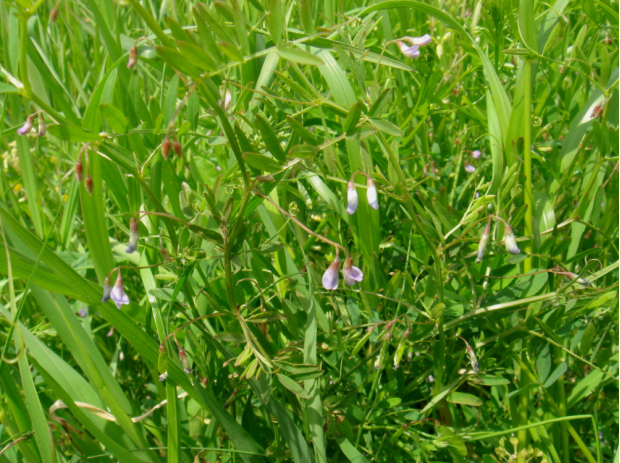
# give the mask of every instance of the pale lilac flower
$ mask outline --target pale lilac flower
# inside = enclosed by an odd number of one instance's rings
[[[357,209],[358,205],[358,196],[355,185],[352,178],[348,183],[347,188],[347,213],[351,215],[355,213]]]
[[[159,380],[160,382],[164,382],[167,378],[168,377],[168,373],[166,372],[160,375],[159,376]]]
[[[339,282],[339,278],[338,274],[339,264],[338,253],[332,263],[324,273],[322,278],[322,282],[323,286],[326,290],[333,290],[337,289]]]
[[[111,295],[112,288],[109,281],[109,277],[108,275],[104,281],[104,285],[103,296],[101,302],[104,303],[108,301],[110,299]]]
[[[472,165],[466,162],[464,164],[464,168],[466,172],[471,173],[475,172],[476,170],[475,166]]]
[[[480,263],[484,257],[486,247],[489,239],[490,233],[490,224],[487,224],[484,230],[478,246],[476,263]]]
[[[471,155],[473,159],[479,159],[481,156],[481,151],[479,150],[476,150],[472,151]]]
[[[361,270],[357,267],[353,266],[353,261],[351,257],[348,257],[345,261],[344,267],[342,273],[343,271],[343,276],[346,284],[350,286],[354,286],[357,282],[361,282],[363,278],[363,274]]]
[[[431,36],[427,34],[421,37],[411,37],[407,36],[396,42],[402,53],[407,57],[412,58],[416,58],[420,56],[419,47],[421,46],[428,45],[431,41]],[[404,42],[408,42],[412,46],[407,46]]]
[[[110,327],[110,329],[106,335],[108,337],[112,337],[114,334],[114,327]]]
[[[84,316],[85,318],[88,314],[88,310],[87,307],[85,307],[83,308],[77,312],[77,315],[83,318]]]
[[[120,351],[119,354],[119,361],[123,361],[124,359],[124,355],[123,351]]]
[[[33,126],[35,113],[29,115],[26,121],[22,127],[17,130],[18,135],[26,135],[32,130]]]
[[[232,96],[230,90],[226,89],[224,100],[224,106],[225,110],[227,110],[232,100]]]
[[[479,364],[476,356],[475,353],[471,347],[464,338],[460,338],[465,342],[466,346],[466,351],[470,361],[474,374],[477,374],[479,370]]]
[[[139,239],[139,221],[134,221],[133,216],[130,221],[130,235],[128,245],[126,248],[126,253],[130,254],[134,252],[137,248],[138,243]]]
[[[377,196],[377,192],[375,184],[373,180],[369,177],[368,176],[367,183],[367,198],[369,206],[374,209],[377,210],[379,207]]]
[[[38,135],[41,137],[45,136],[47,129],[43,113],[39,111],[38,116]]]
[[[125,293],[123,287],[123,282],[120,271],[119,272],[114,286],[112,289],[110,297],[115,302],[118,309],[121,309],[122,305],[128,305],[130,302],[128,297]]]
[[[513,232],[511,227],[506,223],[504,241],[506,250],[511,254],[515,255],[520,253],[520,250],[518,246]]]

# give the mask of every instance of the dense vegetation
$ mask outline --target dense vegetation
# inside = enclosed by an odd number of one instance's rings
[[[0,152],[3,161],[0,179],[0,323],[0,462],[298,462],[589,462],[618,461],[618,1],[612,0],[367,1],[363,0],[225,0],[207,1],[17,0],[0,4]]]

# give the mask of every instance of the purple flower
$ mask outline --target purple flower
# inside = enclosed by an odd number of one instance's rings
[[[504,241],[506,250],[511,254],[516,255],[520,253],[520,250],[518,246],[513,232],[511,227],[506,223]]]
[[[411,37],[407,36],[396,42],[402,53],[407,57],[412,58],[416,58],[420,56],[419,47],[426,45],[430,43],[431,39],[430,35],[427,34],[421,37]],[[404,42],[408,42],[412,46],[407,46]]]
[[[133,216],[130,221],[130,233],[128,245],[126,248],[126,253],[130,254],[134,252],[137,248],[138,243],[139,239],[139,220],[135,222]]]
[[[370,207],[376,210],[380,207],[379,206],[377,196],[377,192],[375,184],[373,180],[369,177],[368,176],[367,183],[367,197],[368,203]]]
[[[121,309],[122,305],[128,305],[130,302],[128,297],[125,293],[123,287],[123,282],[120,271],[119,272],[114,287],[113,287],[110,295],[111,299],[115,302],[118,309]]]
[[[18,135],[25,135],[29,133],[33,127],[35,113],[29,115],[26,121],[22,127],[17,130]]]
[[[84,316],[85,318],[88,314],[88,310],[87,307],[85,307],[83,308],[77,312],[77,315],[83,318]]]
[[[471,173],[475,172],[476,170],[475,166],[472,165],[466,162],[464,164],[464,168],[466,172]]]
[[[347,188],[347,213],[351,215],[355,213],[357,209],[358,205],[358,195],[352,178],[348,183]]]
[[[111,295],[112,288],[109,281],[109,277],[108,275],[104,281],[104,285],[103,296],[101,302],[104,303],[108,301],[110,299]]]
[[[131,69],[131,68],[135,67],[138,61],[138,53],[136,45],[135,45],[130,49],[129,54],[129,58],[127,66],[127,68]]]
[[[356,282],[361,282],[363,278],[363,274],[361,270],[357,267],[353,266],[353,261],[351,257],[348,257],[345,261],[343,272],[343,276],[346,284],[350,286],[354,286]]]
[[[322,278],[322,282],[323,286],[326,290],[333,290],[337,289],[339,282],[339,278],[338,274],[339,264],[338,253],[333,262],[324,273]]]
[[[479,159],[481,155],[481,151],[479,150],[476,150],[472,151],[471,155],[473,159]]]

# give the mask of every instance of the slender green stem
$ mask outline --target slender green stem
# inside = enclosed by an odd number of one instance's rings
[[[531,83],[533,62],[530,60],[526,60],[523,71],[525,84],[524,89],[523,133],[523,139],[524,149],[523,156],[525,176],[524,194],[524,198],[527,208],[525,212],[525,234],[532,237],[534,233],[533,225],[534,209],[532,170],[531,141],[531,111],[532,89]],[[524,273],[530,272],[533,266],[532,258],[530,254],[534,251],[533,240],[528,240],[525,245],[524,250],[528,256],[524,263]]]

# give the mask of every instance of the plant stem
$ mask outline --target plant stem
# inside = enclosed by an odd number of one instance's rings
[[[534,233],[533,227],[534,205],[532,187],[532,168],[531,145],[531,107],[532,89],[531,84],[533,63],[528,58],[525,62],[523,71],[525,84],[524,91],[523,135],[524,150],[523,154],[524,158],[524,169],[526,178],[524,188],[524,198],[527,208],[525,212],[525,234],[532,237]],[[533,251],[533,239],[526,242],[524,249],[528,256],[524,262],[524,273],[529,272],[533,267],[532,258],[530,255]]]

